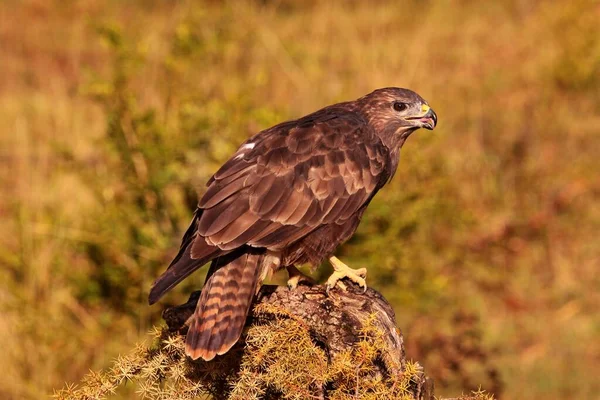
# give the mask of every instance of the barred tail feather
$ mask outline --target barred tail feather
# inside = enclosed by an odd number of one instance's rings
[[[211,268],[215,272],[207,278],[187,333],[185,350],[187,355],[194,360],[201,358],[208,361],[219,355],[226,353],[238,340],[243,330],[248,313],[260,279],[261,271],[264,266],[265,255],[246,252],[232,257],[224,257],[214,260]]]

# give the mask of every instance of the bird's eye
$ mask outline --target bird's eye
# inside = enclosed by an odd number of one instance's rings
[[[407,108],[407,104],[400,102],[394,102],[393,105],[394,110],[399,112],[403,111]]]

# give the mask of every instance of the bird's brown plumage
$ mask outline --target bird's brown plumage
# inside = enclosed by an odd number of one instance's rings
[[[151,304],[188,275],[210,260],[214,260],[187,337],[187,354],[193,358],[210,359],[227,351],[240,336],[253,295],[267,269],[309,262],[316,266],[353,234],[367,205],[378,190],[391,178],[397,168],[399,151],[409,134],[422,126],[432,130],[437,118],[420,96],[406,89],[388,88],[376,91],[355,101],[332,105],[300,119],[283,123],[261,132],[246,141],[209,181],[207,190],[200,200],[192,222],[182,241],[180,251],[167,270],[153,285],[149,299]]]
[[[186,338],[186,353],[193,359],[201,358],[209,360],[220,354],[227,352],[238,340],[246,320],[247,314],[257,287],[262,268],[267,267],[263,263],[265,256],[264,252],[251,249],[246,249],[215,260],[211,268],[213,272],[207,279],[189,328]]]

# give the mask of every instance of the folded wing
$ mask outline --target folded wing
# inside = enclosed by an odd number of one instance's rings
[[[292,244],[324,224],[343,224],[364,206],[389,177],[385,175],[388,152],[379,139],[363,119],[343,109],[327,108],[301,119],[281,124],[262,132],[245,142],[209,181],[207,191],[200,200],[196,216],[183,240],[180,252],[167,271],[156,281],[151,293],[150,302],[155,301],[194,270],[216,256],[228,253],[244,245],[280,250]]]

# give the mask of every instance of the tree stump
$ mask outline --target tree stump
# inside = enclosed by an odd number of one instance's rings
[[[346,292],[336,288],[327,293],[323,285],[300,286],[293,290],[283,286],[263,285],[252,307],[243,336],[230,352],[209,362],[196,362],[197,371],[186,374],[189,378],[198,377],[216,399],[349,399],[433,399],[433,385],[417,363],[406,362],[402,333],[396,328],[394,310],[378,292],[370,288],[365,291],[349,283]],[[162,313],[170,335],[185,335],[187,328],[186,322],[194,311],[200,292],[194,292],[186,304],[168,308]]]
[[[323,286],[309,286],[302,286],[290,291],[287,287],[262,286],[249,316],[241,339],[229,352],[210,361],[192,361],[184,355],[186,323],[196,307],[200,292],[194,292],[186,304],[166,309],[162,315],[168,327],[154,329],[152,346],[139,345],[128,355],[117,358],[109,369],[99,372],[90,372],[79,385],[69,385],[55,394],[59,400],[87,400],[108,398],[124,385],[145,400],[163,400],[167,399],[190,400],[208,397],[217,400],[302,400],[306,399],[337,400],[433,400],[433,384],[417,363],[406,360],[402,335],[396,327],[392,308],[380,294],[370,288],[365,292],[350,284],[346,292],[335,288],[328,294]],[[480,390],[455,400],[493,400],[493,396]]]

